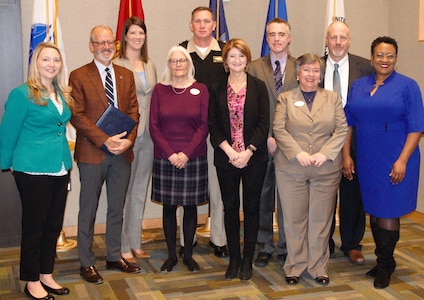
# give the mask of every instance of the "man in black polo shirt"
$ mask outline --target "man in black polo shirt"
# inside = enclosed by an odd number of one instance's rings
[[[189,40],[184,41],[180,45],[186,48],[191,55],[195,68],[195,77],[197,81],[204,84],[209,88],[213,83],[221,80],[227,76],[223,66],[222,55],[222,50],[224,43],[215,39],[212,34],[216,27],[216,23],[213,18],[213,13],[211,9],[207,7],[198,7],[193,10],[189,26],[194,36]],[[219,257],[223,257],[228,256],[227,244],[224,223],[224,218],[223,205],[215,167],[213,164],[213,156],[214,150],[208,138],[208,169],[210,201],[210,245],[214,250],[214,254]],[[180,244],[184,239],[180,238]],[[180,248],[179,254],[182,253]]]

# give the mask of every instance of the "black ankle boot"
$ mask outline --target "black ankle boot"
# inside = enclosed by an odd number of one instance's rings
[[[240,258],[236,259],[237,258],[230,258],[230,262],[228,266],[225,274],[225,278],[228,280],[230,280],[236,278],[239,272],[241,260]]]
[[[390,283],[391,273],[385,271],[380,269],[377,269],[376,274],[375,272],[374,287],[378,289],[382,289],[388,287]]]
[[[375,277],[377,272],[377,266],[374,267],[366,273],[366,276],[369,277]]]
[[[250,258],[243,258],[241,265],[240,272],[240,280],[250,280],[252,276],[252,259]]]

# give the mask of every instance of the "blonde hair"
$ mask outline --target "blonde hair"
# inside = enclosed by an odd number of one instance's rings
[[[171,85],[172,83],[172,74],[169,66],[169,62],[171,55],[175,52],[181,52],[185,57],[188,61],[189,67],[187,75],[187,80],[191,83],[195,82],[196,81],[194,77],[195,73],[195,70],[192,59],[189,53],[184,47],[177,45],[178,46],[173,46],[169,51],[166,57],[166,66],[161,78],[161,83],[165,85]]]
[[[47,87],[42,83],[40,73],[37,67],[37,61],[40,55],[41,51],[47,48],[51,48],[56,50],[59,54],[60,59],[63,64],[61,52],[57,46],[50,42],[43,42],[38,45],[34,51],[31,60],[28,73],[27,82],[26,82],[29,87],[29,94],[30,98],[33,98],[38,105],[43,106],[47,105],[48,101],[47,100],[49,97]],[[73,105],[73,101],[70,94],[72,89],[67,83],[67,78],[65,69],[62,65],[58,73],[53,80],[54,85],[60,92],[64,99],[66,104],[72,109]]]

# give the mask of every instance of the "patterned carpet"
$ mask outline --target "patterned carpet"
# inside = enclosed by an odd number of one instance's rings
[[[144,245],[144,249],[152,255],[151,259],[138,261],[143,270],[141,274],[126,274],[105,269],[105,244],[103,235],[95,236],[94,250],[98,258],[97,267],[106,282],[100,285],[94,285],[84,282],[79,275],[79,263],[76,249],[59,253],[55,269],[55,279],[71,290],[70,295],[55,298],[64,300],[79,299],[205,299],[330,299],[424,299],[424,250],[423,245],[424,223],[408,217],[401,220],[401,237],[395,252],[395,256],[398,266],[392,278],[390,287],[382,290],[373,289],[373,279],[365,277],[364,273],[374,266],[375,260],[373,241],[368,227],[363,242],[363,253],[366,259],[366,265],[352,265],[338,248],[328,264],[331,281],[327,287],[319,286],[308,274],[302,277],[299,284],[295,286],[289,286],[285,283],[282,268],[274,256],[268,267],[260,268],[254,267],[253,279],[243,282],[237,279],[228,281],[223,278],[229,259],[218,258],[214,256],[206,238],[200,237],[194,256],[201,269],[197,274],[188,272],[181,259],[173,271],[167,274],[161,274],[159,270],[167,255],[165,243],[160,229],[147,231],[157,236],[155,241]],[[23,283],[19,281],[19,248],[0,249],[0,299],[27,299],[23,293]],[[340,240],[336,231],[336,244],[340,246]]]

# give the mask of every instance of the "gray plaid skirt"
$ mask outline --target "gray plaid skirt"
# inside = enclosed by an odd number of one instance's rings
[[[193,205],[202,204],[208,201],[208,170],[207,157],[205,156],[188,161],[184,169],[178,169],[171,164],[167,159],[154,159],[152,177],[152,200],[161,203],[171,205]]]

